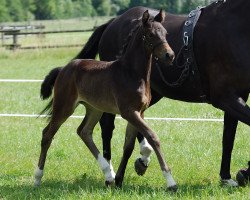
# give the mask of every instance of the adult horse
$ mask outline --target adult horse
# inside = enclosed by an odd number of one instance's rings
[[[201,14],[191,35],[193,40],[183,33],[183,26],[188,25],[187,16],[183,16],[170,14],[165,15],[167,19],[163,24],[164,27],[168,27],[168,33],[167,40],[177,56],[174,67],[164,68],[161,62],[154,62],[158,67],[153,67],[151,76],[152,98],[151,104],[155,103],[163,97],[167,97],[172,99],[189,102],[206,102],[224,111],[224,116],[223,145],[220,175],[222,183],[233,186],[239,185],[231,178],[230,169],[231,157],[238,120],[250,126],[250,109],[246,103],[250,90],[250,59],[249,61],[250,31],[249,21],[250,15],[250,0],[219,0],[202,9]],[[120,16],[101,26],[93,33],[86,45],[77,56],[77,58],[95,58],[96,54],[99,53],[100,59],[109,61],[114,60],[122,54],[130,37],[138,23],[141,15],[147,8],[141,7],[137,7],[129,10]],[[104,114],[100,121],[102,131],[104,156],[107,160],[111,160],[110,149],[110,142],[114,125],[114,115]],[[186,43],[191,43],[192,47],[187,54],[192,54],[196,61],[197,65],[194,65],[195,61],[190,61],[194,64],[189,66],[190,60],[185,55],[185,47]],[[142,158],[142,163],[148,164],[150,152],[150,148],[144,148],[147,150],[141,150]],[[138,135],[139,142],[146,143],[142,136]],[[150,13],[154,15],[158,12],[149,8]],[[146,165],[144,171],[140,167],[139,173],[143,174],[146,168]]]

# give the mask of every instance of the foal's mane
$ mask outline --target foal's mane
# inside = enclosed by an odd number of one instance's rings
[[[132,29],[131,30],[128,35],[124,41],[125,41],[123,45],[122,44],[122,48],[119,52],[119,55],[116,57],[119,58],[124,54],[125,54],[125,53],[130,42],[132,38],[132,37],[137,30],[138,30],[141,25],[141,23],[137,23],[135,27]],[[135,19],[138,20],[139,22],[139,19]]]

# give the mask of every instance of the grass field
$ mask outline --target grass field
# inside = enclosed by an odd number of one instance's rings
[[[0,117],[0,199],[123,199],[236,199],[250,199],[250,187],[240,188],[231,188],[221,187],[219,183],[219,174],[221,154],[221,142],[223,126],[222,122],[205,122],[161,121],[147,120],[148,123],[159,135],[165,157],[172,169],[173,174],[179,185],[179,191],[175,194],[169,193],[166,189],[163,176],[154,153],[150,166],[146,174],[142,177],[137,176],[132,165],[139,154],[138,142],[128,164],[122,189],[108,188],[104,187],[104,178],[96,162],[93,157],[77,135],[76,130],[81,121],[80,119],[69,119],[62,127],[56,135],[48,154],[43,182],[40,188],[33,188],[33,172],[38,160],[40,149],[41,132],[46,124],[46,120],[41,118]],[[31,50],[23,51],[7,51],[0,48],[0,79],[42,79],[54,67],[63,65],[79,52],[80,48],[64,49]],[[0,82],[0,113],[8,113],[37,114],[48,102],[42,102],[39,97],[40,83],[4,83]],[[177,117],[200,118],[223,118],[223,113],[206,104],[191,104],[165,99],[146,111],[146,117]],[[231,172],[233,176],[241,168],[245,166],[249,158],[249,127],[240,123],[238,129],[232,160]],[[117,169],[121,158],[126,124],[125,120],[117,119],[112,145],[112,160],[115,170]],[[99,124],[95,129],[94,139],[100,149],[102,149]],[[80,105],[74,114],[83,115],[85,110]],[[87,38],[88,35],[77,35],[82,38]]]

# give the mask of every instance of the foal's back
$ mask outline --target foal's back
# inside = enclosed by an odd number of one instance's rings
[[[119,114],[119,110],[116,104],[117,83],[116,79],[121,80],[119,70],[116,70],[116,68],[121,68],[117,65],[119,65],[119,61],[110,62],[98,61],[90,59],[77,59],[71,61],[62,71],[58,77],[58,84],[64,84],[65,80],[70,80],[66,84],[70,84],[74,85],[77,97],[77,102],[82,102],[99,110],[104,111],[108,111],[114,113]]]

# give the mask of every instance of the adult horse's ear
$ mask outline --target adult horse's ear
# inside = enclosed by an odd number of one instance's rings
[[[154,21],[156,21],[162,23],[164,21],[165,17],[165,12],[161,9],[159,13],[155,16]]]
[[[146,25],[148,21],[150,16],[148,10],[147,10],[143,13],[142,20],[143,24]]]

